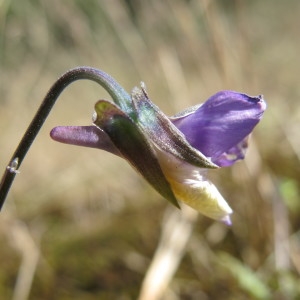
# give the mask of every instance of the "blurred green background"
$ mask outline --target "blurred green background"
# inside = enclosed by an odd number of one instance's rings
[[[300,1],[260,0],[171,0],[49,1],[33,1],[0,0],[0,167],[4,171],[12,153],[46,93],[57,78],[68,69],[81,65],[89,65],[103,70],[110,74],[129,91],[142,80],[146,83],[150,97],[162,110],[171,115],[187,107],[201,102],[219,90],[230,89],[254,95],[263,94],[269,106],[262,121],[254,131],[246,159],[230,168],[209,172],[210,176],[234,210],[233,227],[228,227],[202,216],[197,218],[183,258],[162,299],[300,299],[300,204],[299,193],[300,171],[299,163],[300,149],[299,127],[300,123],[300,60]],[[61,96],[24,161],[0,216],[0,299],[137,299],[146,272],[156,249],[167,214],[175,210],[142,180],[125,161],[101,151],[60,144],[49,139],[49,131],[56,125],[90,125],[94,103],[100,98],[110,98],[100,86],[86,81],[79,81],[69,87]]]

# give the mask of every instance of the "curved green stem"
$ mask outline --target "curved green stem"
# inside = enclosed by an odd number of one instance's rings
[[[123,110],[129,114],[133,113],[132,109],[130,96],[111,76],[100,70],[89,67],[79,67],[70,70],[61,76],[53,85],[48,92],[28,128],[11,158],[10,162],[3,175],[0,186],[0,211],[15,177],[18,172],[17,170],[21,164],[25,156],[34,140],[50,112],[57,99],[63,90],[70,84],[75,81],[83,79],[91,80],[98,83],[109,93],[116,104]]]

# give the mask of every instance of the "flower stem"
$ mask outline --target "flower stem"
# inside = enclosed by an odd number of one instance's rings
[[[83,79],[91,80],[98,83],[110,94],[114,101],[120,108],[129,113],[132,113],[131,102],[130,96],[115,80],[103,71],[89,67],[78,67],[68,71],[59,78],[53,85],[48,92],[34,117],[14,153],[11,158],[8,166],[3,175],[0,186],[0,211],[3,205],[10,188],[21,164],[25,156],[38,133],[45,121],[57,99],[63,90],[70,84],[75,81]]]

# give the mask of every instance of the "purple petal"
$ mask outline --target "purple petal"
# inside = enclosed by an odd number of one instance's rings
[[[95,126],[59,126],[52,129],[50,133],[51,138],[56,141],[68,144],[76,145],[81,146],[101,149],[107,151],[116,155],[121,156],[120,152],[118,150],[114,145],[106,133],[100,129]]]
[[[228,151],[223,153],[222,155],[217,158],[216,158],[214,162],[219,166],[222,167],[226,167],[230,166],[236,162],[238,160],[244,159],[245,158],[245,154],[248,146],[248,137],[247,137],[235,146],[229,149]]]
[[[212,158],[212,161],[220,166],[227,166],[232,164],[235,160],[243,158],[246,144],[246,138],[252,131],[261,118],[266,107],[266,103],[261,96],[253,97],[243,94],[231,91],[221,91],[211,97],[202,105],[193,111],[179,117],[171,119],[177,128],[184,134],[191,145],[200,151],[205,155]]]

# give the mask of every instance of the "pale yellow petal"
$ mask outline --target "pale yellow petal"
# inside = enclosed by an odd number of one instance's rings
[[[177,199],[184,202],[201,213],[211,218],[225,222],[227,224],[231,224],[230,217],[232,210],[214,185],[209,181],[203,178],[204,169],[199,168],[180,160],[173,156],[157,148],[157,157],[163,172],[170,184]]]

